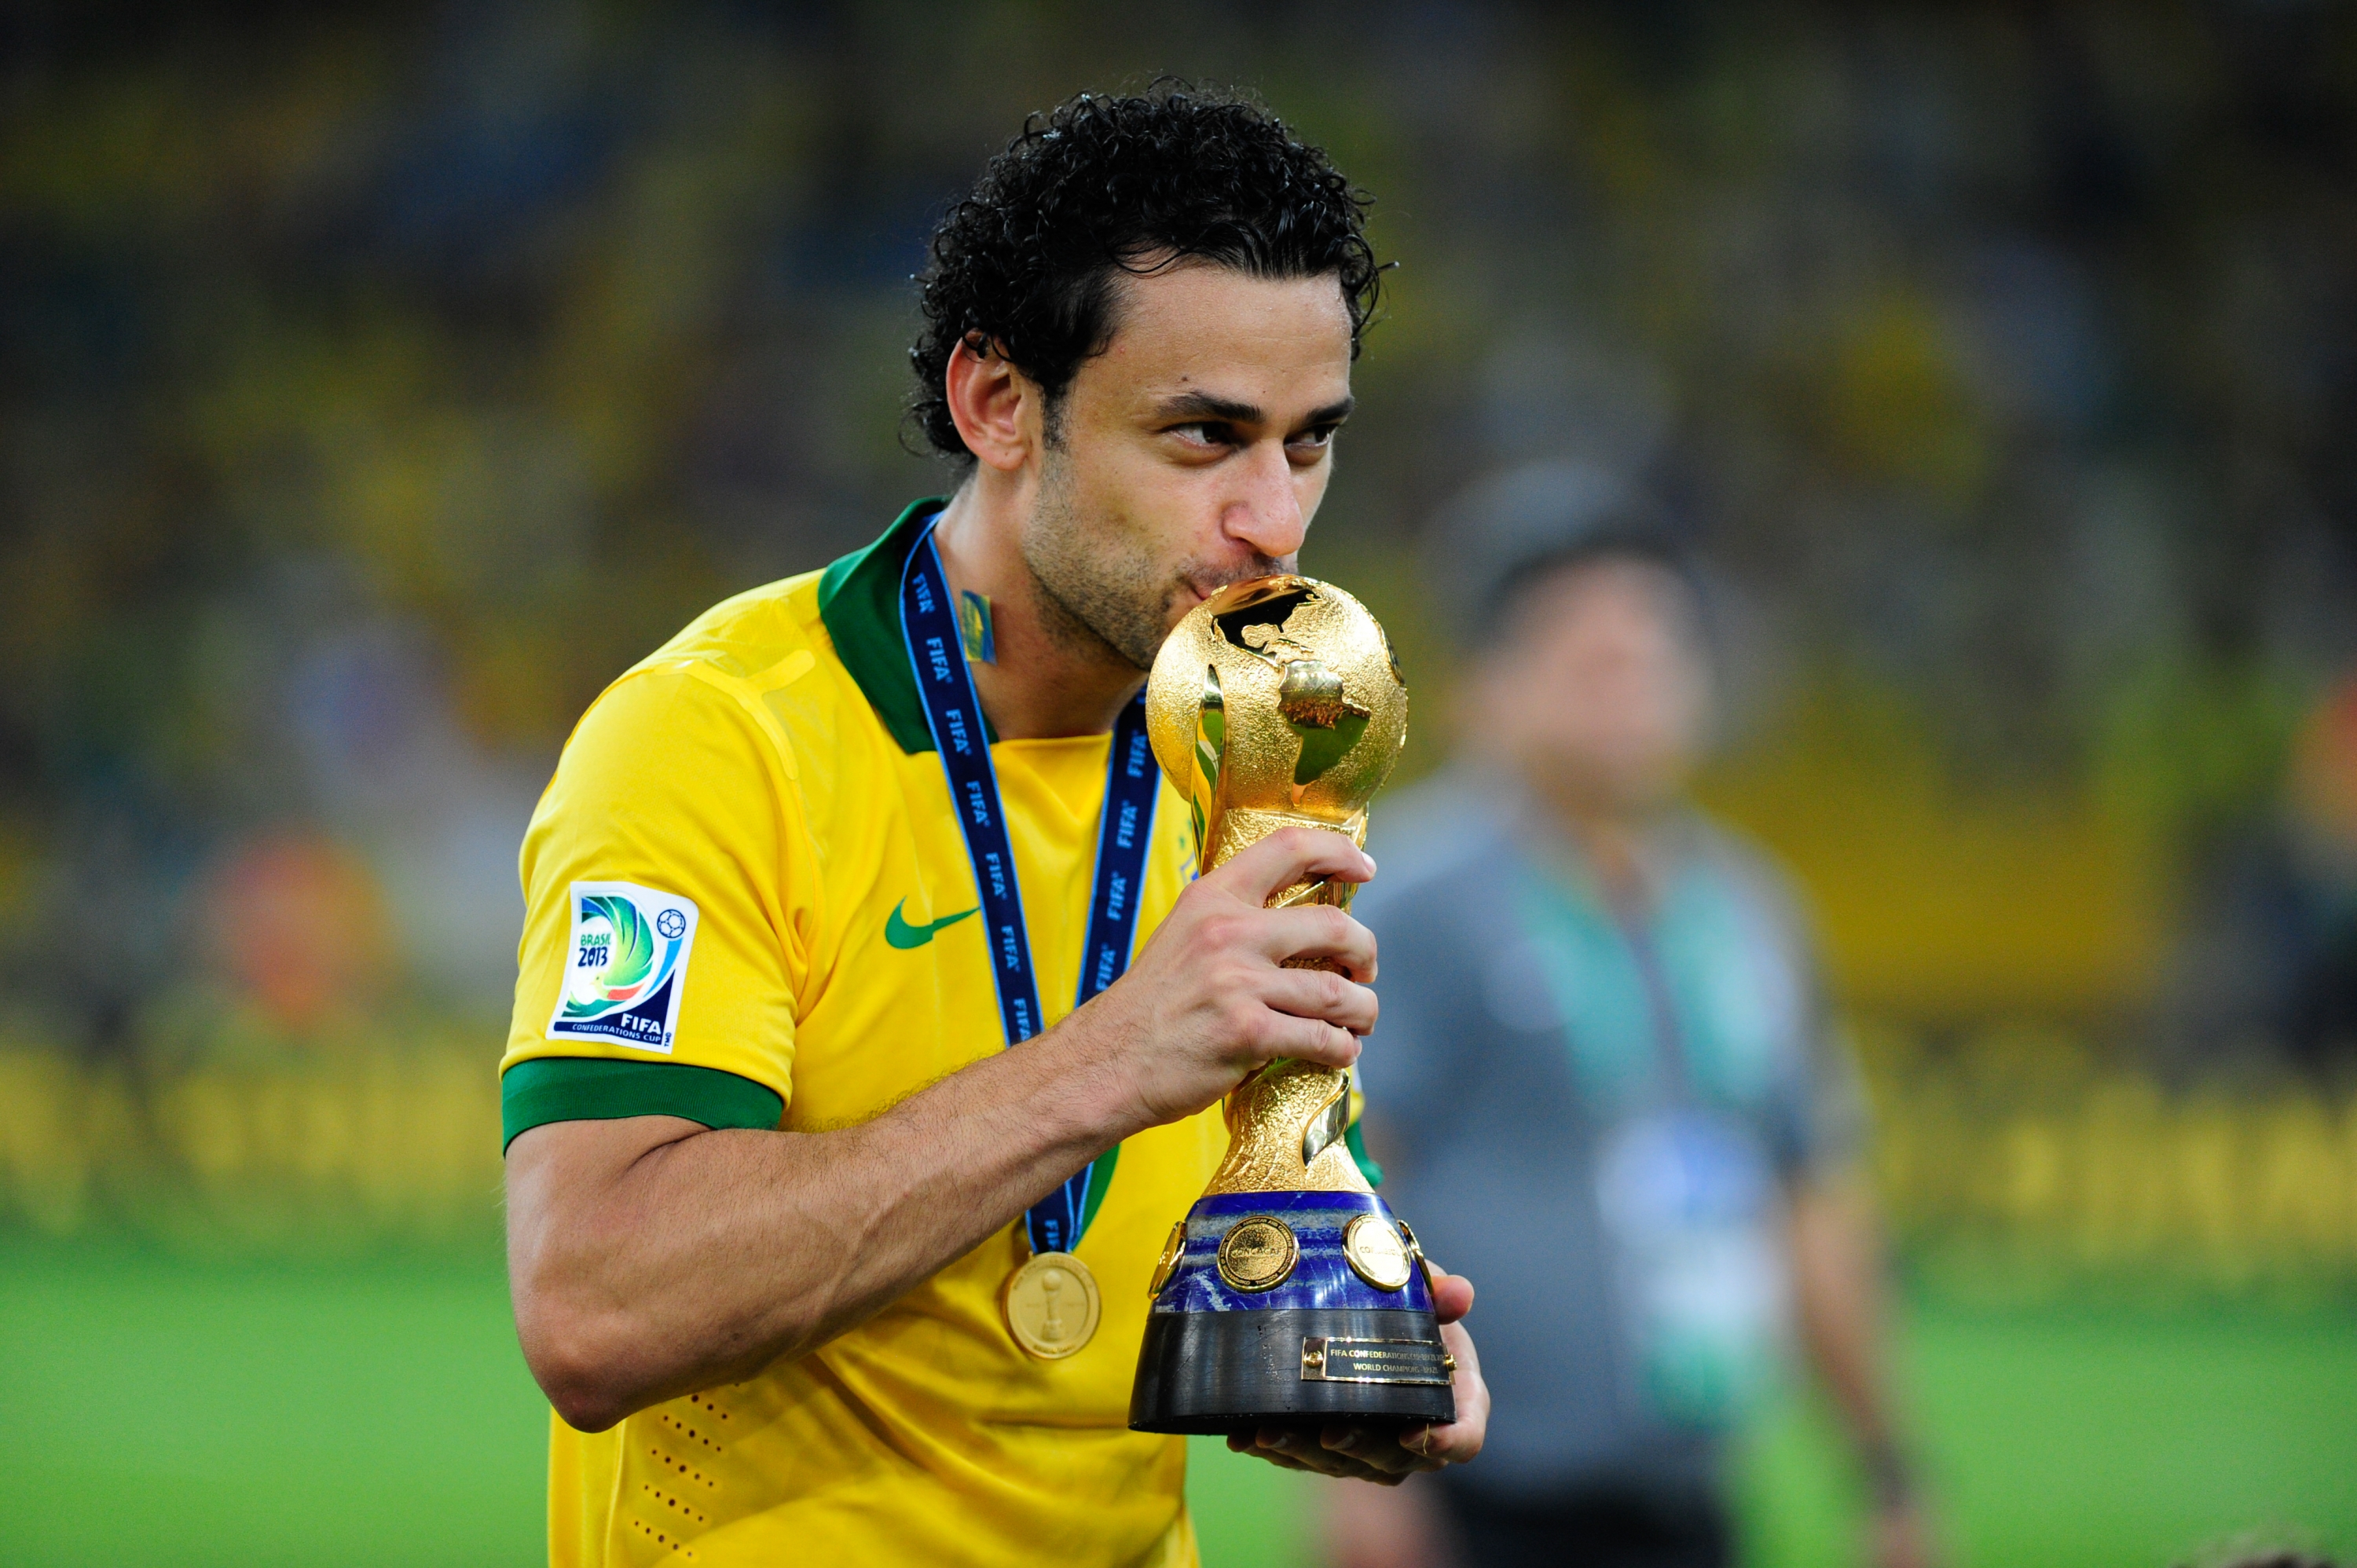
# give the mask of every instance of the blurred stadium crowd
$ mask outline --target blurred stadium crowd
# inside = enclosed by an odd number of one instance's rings
[[[2021,1279],[2136,1263],[2217,1284],[2357,1279],[2357,12],[2326,4],[1932,7],[1460,5],[644,6],[520,4],[156,19],[132,8],[10,8],[0,31],[0,1209],[50,1230],[117,1221],[214,1240],[490,1234],[497,1158],[491,1073],[519,915],[514,846],[568,725],[608,679],[723,594],[825,562],[946,478],[897,441],[921,235],[1022,112],[1165,69],[1252,84],[1378,196],[1373,235],[1394,272],[1308,566],[1358,588],[1393,629],[1421,700],[1411,770],[1446,752],[1451,650],[1423,587],[1449,546],[1423,525],[1464,483],[1511,461],[1571,456],[1647,483],[1719,567],[1736,710],[1706,796],[1784,856],[1815,900],[1878,1100],[1888,1199],[1921,1254]]]

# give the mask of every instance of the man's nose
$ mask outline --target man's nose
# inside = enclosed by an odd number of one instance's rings
[[[1280,442],[1256,442],[1240,455],[1244,460],[1233,467],[1237,487],[1226,499],[1222,518],[1225,533],[1268,559],[1286,559],[1298,553],[1306,534],[1307,521],[1295,484],[1295,471]]]

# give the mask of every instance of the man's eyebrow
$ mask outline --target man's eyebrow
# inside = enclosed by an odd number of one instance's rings
[[[1200,392],[1186,392],[1167,398],[1157,407],[1159,417],[1202,420],[1241,424],[1257,424],[1265,421],[1265,412],[1255,405]],[[1350,395],[1311,412],[1303,422],[1305,427],[1336,424],[1347,418],[1355,408],[1355,396]]]
[[[1165,398],[1157,408],[1161,417],[1213,421],[1233,424],[1259,424],[1264,418],[1263,411],[1255,405],[1223,398],[1206,392],[1190,391]]]

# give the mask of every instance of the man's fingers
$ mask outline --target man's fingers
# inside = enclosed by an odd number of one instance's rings
[[[1357,1036],[1349,1030],[1317,1019],[1294,1016],[1280,1010],[1268,1014],[1266,1024],[1259,1032],[1258,1045],[1267,1061],[1286,1057],[1336,1069],[1349,1068],[1357,1060],[1362,1047]]]
[[[1404,1429],[1399,1439],[1402,1448],[1417,1458],[1415,1468],[1434,1470],[1472,1460],[1480,1452],[1480,1444],[1475,1426],[1461,1419],[1456,1422]]]
[[[1456,1364],[1453,1384],[1457,1420],[1402,1433],[1403,1444],[1439,1466],[1467,1463],[1479,1455],[1485,1442],[1490,1396],[1480,1371],[1479,1356],[1471,1337],[1460,1322],[1448,1322],[1440,1329],[1444,1346]]]
[[[1266,1449],[1249,1446],[1243,1451],[1280,1467],[1312,1474],[1324,1474],[1310,1464],[1285,1454]]]
[[[1232,1435],[1227,1442],[1232,1451],[1247,1453],[1285,1467],[1341,1478],[1360,1479],[1394,1486],[1415,1466],[1388,1467],[1365,1456],[1335,1449],[1328,1439],[1344,1429],[1328,1428],[1320,1436],[1289,1429],[1267,1429]]]
[[[1460,1320],[1469,1313],[1474,1300],[1474,1288],[1469,1279],[1438,1271],[1437,1264],[1435,1275],[1431,1283],[1436,1316],[1441,1324],[1449,1324]]]
[[[1374,1473],[1378,1477],[1389,1479],[1404,1479],[1407,1475],[1440,1467],[1438,1462],[1418,1453],[1408,1440],[1417,1429],[1378,1430],[1356,1425],[1331,1425],[1321,1430],[1321,1446]]]
[[[1436,1460],[1437,1456],[1436,1435],[1446,1428],[1437,1423],[1403,1429],[1399,1440],[1403,1449],[1423,1459]]]
[[[1315,905],[1266,911],[1261,918],[1257,934],[1260,950],[1278,964],[1296,960],[1330,961],[1339,971],[1356,982],[1368,983],[1375,979],[1377,944],[1371,930],[1343,911],[1331,906]]]
[[[1427,1463],[1422,1467],[1437,1469],[1447,1466],[1469,1462],[1480,1451],[1480,1445],[1466,1437],[1464,1422],[1435,1425],[1404,1434],[1404,1444]]]
[[[1485,1408],[1487,1403],[1486,1385],[1481,1377],[1478,1352],[1471,1337],[1461,1322],[1450,1322],[1439,1326],[1444,1347],[1455,1364],[1454,1384],[1460,1392],[1476,1394]],[[1465,1412],[1460,1408],[1458,1419],[1463,1420]]]
[[[1200,879],[1256,907],[1265,906],[1271,897],[1298,883],[1329,877],[1356,884],[1372,878],[1375,869],[1374,862],[1340,830],[1301,827],[1286,829],[1251,845]]]
[[[1261,979],[1258,988],[1264,1004],[1276,1012],[1335,1026],[1357,1036],[1372,1033],[1380,1012],[1376,993],[1367,987],[1326,971],[1279,969]]]
[[[1325,1474],[1316,1447],[1290,1430],[1264,1428],[1230,1434],[1227,1441],[1231,1451],[1250,1454],[1287,1468]]]

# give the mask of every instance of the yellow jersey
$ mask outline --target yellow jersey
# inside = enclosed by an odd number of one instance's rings
[[[532,821],[520,860],[528,911],[501,1090],[506,1137],[550,1121],[664,1113],[720,1126],[818,1131],[862,1122],[942,1077],[1006,1048],[969,856],[909,671],[897,614],[900,569],[933,503],[919,503],[876,543],[825,570],[746,593],[714,608],[606,690],[578,725]],[[1099,1164],[1078,1253],[1103,1289],[1102,1326],[1087,1347],[1060,1360],[1033,1359],[1009,1336],[1000,1291],[1028,1253],[1019,1219],[850,1333],[749,1380],[654,1406],[597,1435],[551,1421],[550,1561],[559,1568],[796,1563],[1182,1564],[1196,1561],[1183,1504],[1184,1440],[1128,1432],[1126,1410],[1157,1249],[1217,1166],[1226,1136],[1215,1109],[1134,1136]],[[1103,736],[992,744],[1048,1023],[1071,1011],[1075,997],[1111,739]],[[1192,872],[1186,811],[1164,785],[1148,855],[1139,931],[1159,923]]]

